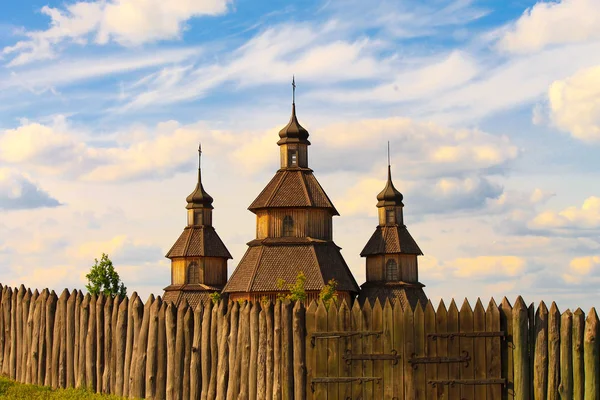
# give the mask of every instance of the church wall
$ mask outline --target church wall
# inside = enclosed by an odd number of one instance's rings
[[[417,263],[417,256],[409,254],[401,254],[400,257],[400,262],[399,262],[402,279],[406,282],[418,282]]]
[[[226,282],[227,278],[226,267],[227,260],[222,258],[210,257],[204,257],[204,283],[208,285],[223,286]]]
[[[373,256],[368,256],[366,259],[366,281],[382,281],[384,278],[383,268],[384,262],[384,256],[378,255]]]
[[[185,284],[186,268],[186,260],[182,259],[176,259],[172,261],[172,284],[176,285]]]
[[[290,216],[293,221],[292,237],[310,237],[325,240],[331,240],[332,236],[332,218],[330,214],[327,210],[317,209],[285,209],[273,209],[266,211],[259,211],[257,214],[257,223],[256,234],[258,239],[269,237],[283,237],[283,221],[286,216]]]

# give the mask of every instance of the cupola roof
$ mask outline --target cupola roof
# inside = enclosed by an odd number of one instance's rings
[[[204,190],[201,179],[201,143],[198,148],[199,156],[198,177],[198,181],[195,190],[186,198],[187,204],[186,208],[189,209],[204,208],[208,208],[212,209],[213,198]]]
[[[391,167],[392,166],[388,165],[388,177],[385,188],[377,195],[378,204],[377,202],[377,207],[392,206],[403,206],[402,199],[403,201],[403,196],[394,186],[391,177]]]

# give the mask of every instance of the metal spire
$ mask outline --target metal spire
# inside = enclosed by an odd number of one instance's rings
[[[392,181],[391,180],[391,170],[390,153],[390,144],[388,140],[387,144],[387,148],[388,164],[388,180]]]
[[[295,80],[295,76],[293,75],[292,85],[293,91],[293,104],[295,104],[295,91],[296,87]]]

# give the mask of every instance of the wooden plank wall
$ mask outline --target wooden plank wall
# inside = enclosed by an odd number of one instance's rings
[[[506,298],[498,306],[492,299],[486,306],[478,299],[473,308],[466,300],[459,306],[452,300],[448,308],[443,301],[436,308],[431,303],[415,309],[403,309],[395,302],[357,304],[311,302],[307,307],[301,302],[221,302],[191,309],[186,303],[176,307],[151,295],[144,303],[135,293],[129,298],[112,298],[65,290],[59,295],[46,289],[40,292],[0,285],[0,373],[22,382],[58,387],[87,387],[100,393],[109,393],[131,398],[166,399],[324,399],[416,399],[531,400],[545,399],[600,400],[600,324],[594,308],[586,316],[582,310],[560,312],[555,303],[548,308],[542,301],[536,309],[519,297],[513,307]],[[457,358],[467,356],[468,362],[418,363],[424,357]],[[473,333],[505,331],[507,337],[450,335],[454,333]],[[504,377],[506,384],[467,384]]]

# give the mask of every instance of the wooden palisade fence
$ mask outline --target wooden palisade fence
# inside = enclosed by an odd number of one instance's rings
[[[435,310],[431,303],[410,311],[390,302],[361,305],[310,303],[230,303],[224,302],[191,308],[186,304],[175,307],[151,295],[144,304],[135,293],[129,298],[96,296],[65,290],[58,296],[46,289],[41,292],[0,286],[0,372],[20,382],[59,387],[86,387],[94,391],[132,398],[167,399],[277,399],[391,399],[544,400],[549,399],[600,400],[600,381],[599,320],[594,308],[586,315],[579,309],[572,313],[568,310],[561,314],[554,303],[549,309],[542,302],[536,311],[519,297],[513,307],[506,299],[498,306],[492,299],[486,307],[478,300],[474,308],[465,300],[459,309],[453,300],[447,309],[442,301]]]

